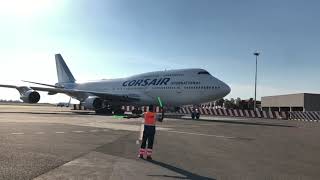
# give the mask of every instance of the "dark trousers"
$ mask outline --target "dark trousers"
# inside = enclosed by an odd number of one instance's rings
[[[155,133],[156,129],[155,131],[155,126],[144,125],[143,139],[142,140],[141,148],[144,149],[146,148],[146,142],[148,141],[148,147],[147,147],[148,149],[152,149],[153,147]]]

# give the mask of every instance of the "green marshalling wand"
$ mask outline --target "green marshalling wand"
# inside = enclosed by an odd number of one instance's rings
[[[163,108],[163,105],[160,97],[157,97],[160,107]]]

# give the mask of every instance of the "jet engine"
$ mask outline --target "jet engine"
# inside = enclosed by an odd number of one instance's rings
[[[20,99],[24,102],[27,103],[31,103],[33,104],[39,102],[40,98],[40,94],[36,91],[32,90],[29,90],[25,92],[21,95]]]
[[[88,97],[83,103],[84,107],[87,109],[94,109],[92,110],[101,109],[103,106],[103,100],[101,98],[93,96],[94,97]]]

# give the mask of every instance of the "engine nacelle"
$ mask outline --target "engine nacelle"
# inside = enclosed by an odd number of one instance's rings
[[[97,97],[88,97],[83,103],[84,107],[87,109],[93,109],[91,110],[101,109],[103,106],[103,100],[101,98]]]
[[[24,94],[22,94],[20,98],[23,102],[28,103],[33,103],[31,104],[38,103],[40,99],[40,95],[37,91],[31,90],[26,91]]]

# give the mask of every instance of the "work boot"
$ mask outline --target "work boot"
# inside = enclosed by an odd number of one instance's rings
[[[152,153],[152,149],[150,149],[148,148],[146,152],[147,152],[147,160],[152,160],[152,156],[151,158]]]
[[[145,149],[140,148],[139,152],[138,157],[139,158],[143,159],[144,157],[145,152],[146,153]]]

